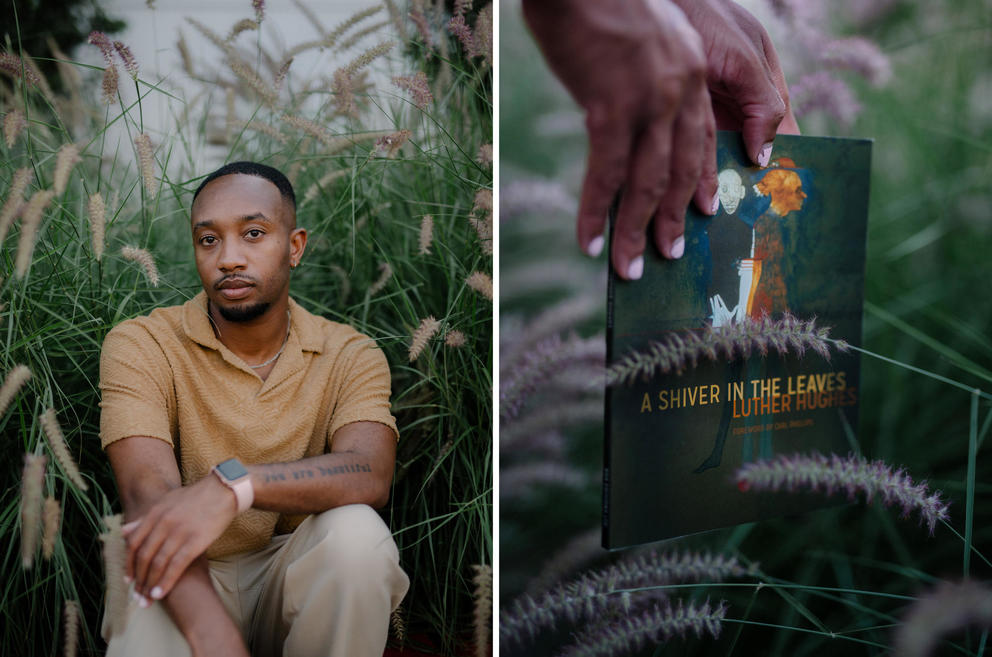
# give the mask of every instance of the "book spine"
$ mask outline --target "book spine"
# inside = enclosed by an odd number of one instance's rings
[[[611,461],[611,389],[607,386],[604,397],[604,442],[602,494],[602,547],[611,548],[610,531],[610,483]],[[608,274],[606,328],[606,366],[613,362],[614,308],[615,288],[617,281],[616,274],[613,267],[612,248],[611,248],[617,209],[619,204],[618,198],[612,205],[608,214],[610,241],[608,248]]]

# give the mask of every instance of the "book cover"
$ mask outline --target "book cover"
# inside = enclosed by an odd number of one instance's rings
[[[788,315],[829,328],[831,337],[859,347],[861,340],[871,141],[779,135],[768,168],[754,167],[745,154],[739,133],[719,132],[717,156],[721,198],[719,213],[709,218],[690,207],[686,216],[684,257],[666,261],[652,244],[646,248],[643,278],[625,282],[610,271],[607,320],[607,358],[610,365],[669,338],[718,329],[722,331]],[[603,547],[617,548],[804,511],[839,502],[806,495],[738,491],[733,475],[740,464],[784,453],[849,453],[857,441],[860,359],[856,352],[831,349],[828,358],[808,350],[801,357],[793,348],[783,355],[771,347],[765,356],[701,358],[681,369],[610,385],[606,394]]]

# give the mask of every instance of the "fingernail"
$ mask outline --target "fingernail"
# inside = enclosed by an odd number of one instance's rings
[[[684,253],[685,247],[685,243],[684,236],[679,236],[673,243],[671,250],[671,257],[674,259],[678,259],[682,257]]]
[[[639,256],[633,260],[628,267],[627,275],[629,280],[638,280],[643,276],[644,260],[643,256]]]
[[[142,595],[136,591],[132,592],[132,597],[135,602],[137,602],[140,607],[144,608],[148,606],[148,600]]]
[[[763,167],[767,167],[769,162],[772,149],[772,143],[770,142],[763,145],[758,155],[758,162],[759,166]]]
[[[600,235],[593,238],[587,245],[586,250],[587,255],[594,258],[599,256],[602,252],[604,247],[605,241],[603,236]]]
[[[719,207],[719,203],[720,201],[718,192],[715,193],[711,202],[710,209],[710,214],[713,215],[717,214]]]
[[[153,599],[158,600],[163,597],[163,591],[161,587],[157,586],[151,590],[150,594]]]
[[[133,578],[127,575],[124,575],[123,578],[125,584],[128,585],[133,581]]]

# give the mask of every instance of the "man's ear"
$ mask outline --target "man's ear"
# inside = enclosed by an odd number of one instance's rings
[[[299,264],[305,250],[307,239],[307,231],[303,228],[294,228],[290,234],[290,261],[293,268]]]

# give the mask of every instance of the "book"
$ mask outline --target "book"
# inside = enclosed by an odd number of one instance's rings
[[[712,218],[690,208],[686,215],[684,256],[676,261],[663,258],[648,239],[643,277],[633,282],[622,280],[610,268],[607,317],[607,363],[612,365],[671,337],[744,327],[744,323],[792,317],[829,329],[829,337],[858,346],[861,340],[871,140],[777,135],[770,164],[762,169],[751,164],[738,133],[720,131],[717,139],[720,209]],[[839,503],[809,494],[739,491],[733,474],[744,463],[781,454],[850,453],[857,442],[860,359],[857,351],[830,349],[829,359],[808,350],[801,356],[791,349],[784,355],[771,348],[765,356],[701,358],[683,367],[607,387],[603,484],[603,546],[613,549],[779,516]]]

